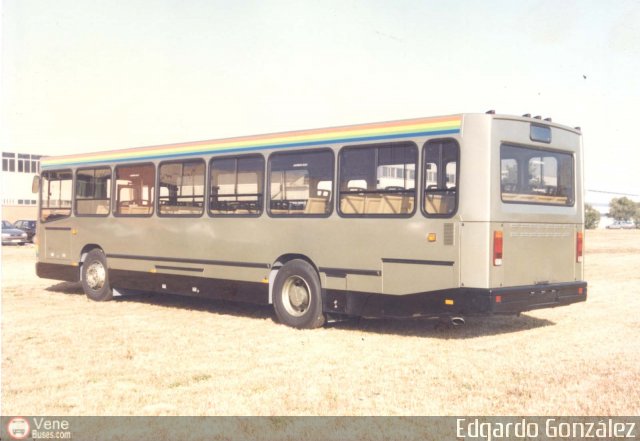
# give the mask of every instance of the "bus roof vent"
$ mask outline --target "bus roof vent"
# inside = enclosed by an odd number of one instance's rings
[[[525,113],[527,114],[523,114],[522,117],[529,118],[531,118],[532,115],[529,113]]]
[[[537,115],[533,118],[536,119],[540,120],[542,119],[541,115]]]
[[[484,113],[493,115],[496,113],[495,110],[491,109],[493,110],[489,110]]]
[[[579,126],[577,126],[573,128],[576,129],[574,130],[581,131],[581,127]]]
[[[543,121],[552,122],[552,118],[550,117],[548,117],[544,119],[545,120]]]

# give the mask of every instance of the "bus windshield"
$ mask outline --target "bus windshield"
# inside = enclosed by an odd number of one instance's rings
[[[572,154],[504,144],[501,147],[501,193],[502,201],[508,203],[519,203],[553,205],[570,206],[574,205],[574,163]]]

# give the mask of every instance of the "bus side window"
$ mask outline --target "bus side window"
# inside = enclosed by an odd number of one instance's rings
[[[234,215],[259,216],[263,210],[263,203],[264,159],[261,155],[250,155],[237,157],[213,159],[210,166],[210,182],[209,213],[213,216],[225,216]]]
[[[153,214],[153,210],[155,183],[155,169],[153,164],[136,164],[134,165],[124,165],[115,167],[116,192],[115,196],[116,198],[115,215],[146,216]]]
[[[406,142],[389,144],[378,144],[359,146],[345,147],[340,151],[339,210],[343,216],[406,217],[414,214],[415,202],[417,148],[414,143]]]
[[[162,163],[159,168],[159,185],[158,206],[160,215],[185,216],[198,216],[202,214],[204,210],[204,188],[205,164],[203,160],[196,159],[187,161]]]
[[[318,151],[310,151],[274,153],[269,157],[269,215],[274,216],[326,216],[331,213],[333,196],[334,161],[333,154],[330,150],[322,150]]]
[[[78,216],[88,215],[91,216],[106,216],[109,214],[111,185],[111,169],[108,167],[101,167],[97,168],[79,169],[76,174],[75,211]]]
[[[428,141],[424,148],[424,173],[423,177],[424,187],[423,209],[427,216],[440,217],[450,217],[456,212],[458,203],[458,179],[459,147],[457,141],[450,139]]]
[[[42,222],[46,222],[70,216],[71,212],[72,186],[72,175],[71,170],[63,170],[61,171],[46,171],[42,173],[41,196],[41,209],[40,218]]]

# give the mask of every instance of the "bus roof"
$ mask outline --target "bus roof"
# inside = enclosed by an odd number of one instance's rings
[[[333,143],[370,141],[421,136],[456,134],[460,132],[462,123],[462,114],[438,117],[420,118],[374,123],[285,132],[193,142],[135,148],[72,155],[45,157],[41,158],[41,168],[45,169],[72,166],[79,166],[100,163],[109,163],[152,160],[179,157],[205,155],[215,153],[248,152],[269,149],[279,149],[317,145],[323,143],[329,144]]]

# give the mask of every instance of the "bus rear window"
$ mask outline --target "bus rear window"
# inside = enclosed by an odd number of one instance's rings
[[[503,144],[501,148],[501,197],[503,202],[511,203],[570,206],[574,205],[574,163],[572,154]]]

